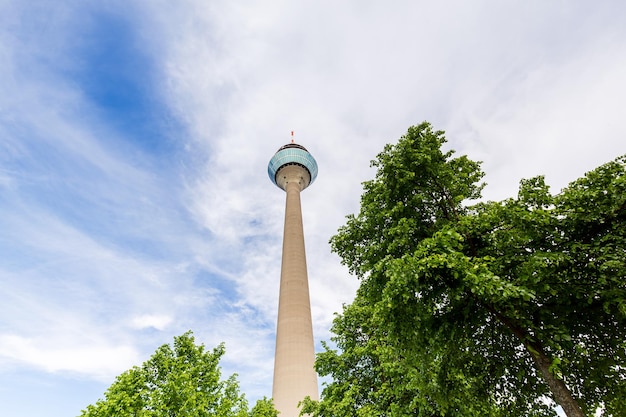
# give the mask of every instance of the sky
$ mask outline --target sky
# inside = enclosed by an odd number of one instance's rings
[[[351,301],[358,284],[329,248],[328,241],[350,214],[358,211],[362,183],[375,175],[369,164],[387,143],[395,143],[411,126],[426,121],[446,133],[448,148],[484,163],[486,201],[515,197],[520,179],[544,174],[554,194],[589,170],[626,153],[626,3],[619,1],[407,1],[167,0],[0,0],[0,414],[4,417],[71,416],[98,400],[119,373],[148,359],[156,348],[189,330],[209,349],[224,341],[223,376],[236,373],[249,402],[271,394],[275,328],[285,196],[267,177],[267,163],[278,148],[294,137],[318,160],[319,177],[302,195],[303,213],[316,348],[329,337],[334,314]]]

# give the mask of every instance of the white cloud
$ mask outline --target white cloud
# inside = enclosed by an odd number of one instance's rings
[[[519,179],[546,173],[549,184],[554,184],[556,192],[589,170],[626,152],[626,146],[623,140],[624,128],[619,121],[626,107],[626,83],[621,75],[626,69],[626,60],[622,58],[626,50],[626,45],[612,42],[606,44],[600,39],[599,44],[590,44],[577,55],[564,62],[536,67],[516,83],[503,82],[489,90],[493,93],[476,104],[465,126],[473,138],[466,141],[467,150],[476,154],[478,159],[484,160],[490,186],[487,190],[492,198],[503,198],[510,196]]]
[[[0,365],[3,357],[25,363],[29,366],[41,367],[48,372],[65,372],[88,373],[104,380],[109,380],[115,375],[138,363],[140,356],[136,349],[132,345],[118,346],[112,346],[106,339],[94,341],[90,343],[71,341],[61,345],[51,345],[49,340],[37,340],[12,334],[0,335]]]
[[[133,317],[131,320],[131,326],[135,329],[140,329],[153,328],[157,330],[162,330],[166,329],[168,325],[172,324],[173,318],[167,315],[153,314],[143,314]]]

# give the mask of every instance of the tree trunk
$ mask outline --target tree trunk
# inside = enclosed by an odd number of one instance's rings
[[[557,378],[549,369],[552,362],[543,349],[539,344],[526,341],[524,341],[524,345],[531,355],[537,367],[553,394],[555,402],[560,405],[565,413],[569,417],[585,417],[578,403],[562,380]]]
[[[530,354],[537,368],[553,394],[553,398],[557,404],[561,406],[567,417],[585,417],[576,399],[572,396],[571,392],[562,380],[557,378],[549,369],[552,363],[552,359],[548,356],[540,343],[532,340],[527,330],[513,323],[506,317],[501,314],[492,307],[490,305],[488,308],[496,318],[512,331],[515,335],[519,339]]]

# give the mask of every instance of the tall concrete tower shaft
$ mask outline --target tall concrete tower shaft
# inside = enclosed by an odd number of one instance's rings
[[[272,159],[268,168],[268,172],[272,181],[286,192],[286,201],[280,286],[273,387],[273,397],[275,405],[281,417],[297,417],[299,413],[298,403],[307,396],[318,400],[317,374],[314,369],[314,347],[303,227],[300,194],[317,176],[317,165],[311,155],[302,146],[291,144],[281,148]]]

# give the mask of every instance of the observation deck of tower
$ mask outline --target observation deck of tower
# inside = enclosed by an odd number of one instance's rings
[[[286,191],[285,185],[286,173],[280,170],[288,166],[299,166],[306,171],[306,175],[302,176],[303,185],[302,189],[307,187],[317,178],[318,169],[316,161],[306,148],[301,145],[294,143],[290,143],[281,147],[272,158],[268,165],[268,174],[273,183],[282,189]]]
[[[286,200],[278,315],[276,333],[276,346],[272,394],[275,406],[281,417],[295,417],[299,415],[298,403],[307,396],[317,401],[318,397],[317,375],[314,368],[314,347],[304,238],[301,207],[300,192],[309,186],[317,178],[318,169],[315,158],[302,146],[293,142],[281,147],[271,159],[268,165],[268,174],[272,182],[286,192]]]

